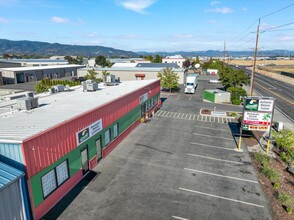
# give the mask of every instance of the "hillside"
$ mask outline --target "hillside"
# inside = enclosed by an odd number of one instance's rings
[[[115,57],[138,57],[139,55],[131,51],[126,51],[112,48],[108,47],[98,46],[90,46],[70,45],[55,43],[51,44],[51,43],[32,41],[13,41],[4,39],[0,39],[0,55],[5,54],[33,54],[45,56],[61,55],[64,56],[68,55],[75,56],[96,56],[101,55]]]

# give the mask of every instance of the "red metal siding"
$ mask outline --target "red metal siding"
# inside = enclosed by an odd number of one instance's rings
[[[151,97],[160,92],[160,82],[159,80],[143,88],[128,94],[90,111],[84,113],[84,114],[63,123],[32,137],[23,142],[23,148],[27,171],[27,177],[29,178],[58,160],[60,158],[77,147],[76,137],[76,133],[102,117],[103,123],[103,127],[107,127],[115,121],[133,109],[140,104],[139,97],[147,92],[149,97]]]
[[[37,207],[33,210],[34,219],[40,219],[52,208],[72,189],[83,177],[82,170],[81,170],[78,172],[72,177],[68,180],[52,194]]]

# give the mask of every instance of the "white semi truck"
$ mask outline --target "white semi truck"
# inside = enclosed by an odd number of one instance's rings
[[[196,90],[196,88],[198,84],[197,80],[199,76],[199,74],[188,74],[186,77],[185,89],[185,93],[187,93],[194,94]]]

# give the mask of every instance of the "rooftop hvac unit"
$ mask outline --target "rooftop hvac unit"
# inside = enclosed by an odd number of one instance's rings
[[[60,92],[64,91],[64,85],[56,85],[52,87],[57,91],[55,92]]]
[[[115,75],[109,74],[111,75],[107,75],[106,78],[106,82],[109,82],[107,83],[111,82],[115,82]]]
[[[18,99],[17,102],[17,108],[23,110],[29,110],[33,108],[37,108],[39,106],[38,102],[38,98],[25,98],[23,99]]]
[[[28,92],[26,95],[26,97],[31,98],[35,97],[34,96],[34,92]]]
[[[98,90],[98,84],[96,83],[86,83],[86,90],[89,91],[94,91]]]

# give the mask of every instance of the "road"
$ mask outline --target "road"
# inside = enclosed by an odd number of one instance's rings
[[[277,80],[261,74],[255,72],[254,89],[258,94],[259,94],[263,96],[267,96],[276,98],[275,102],[275,106],[290,120],[294,123],[294,85]],[[244,69],[245,70],[247,74],[251,76],[251,72],[250,70]]]

